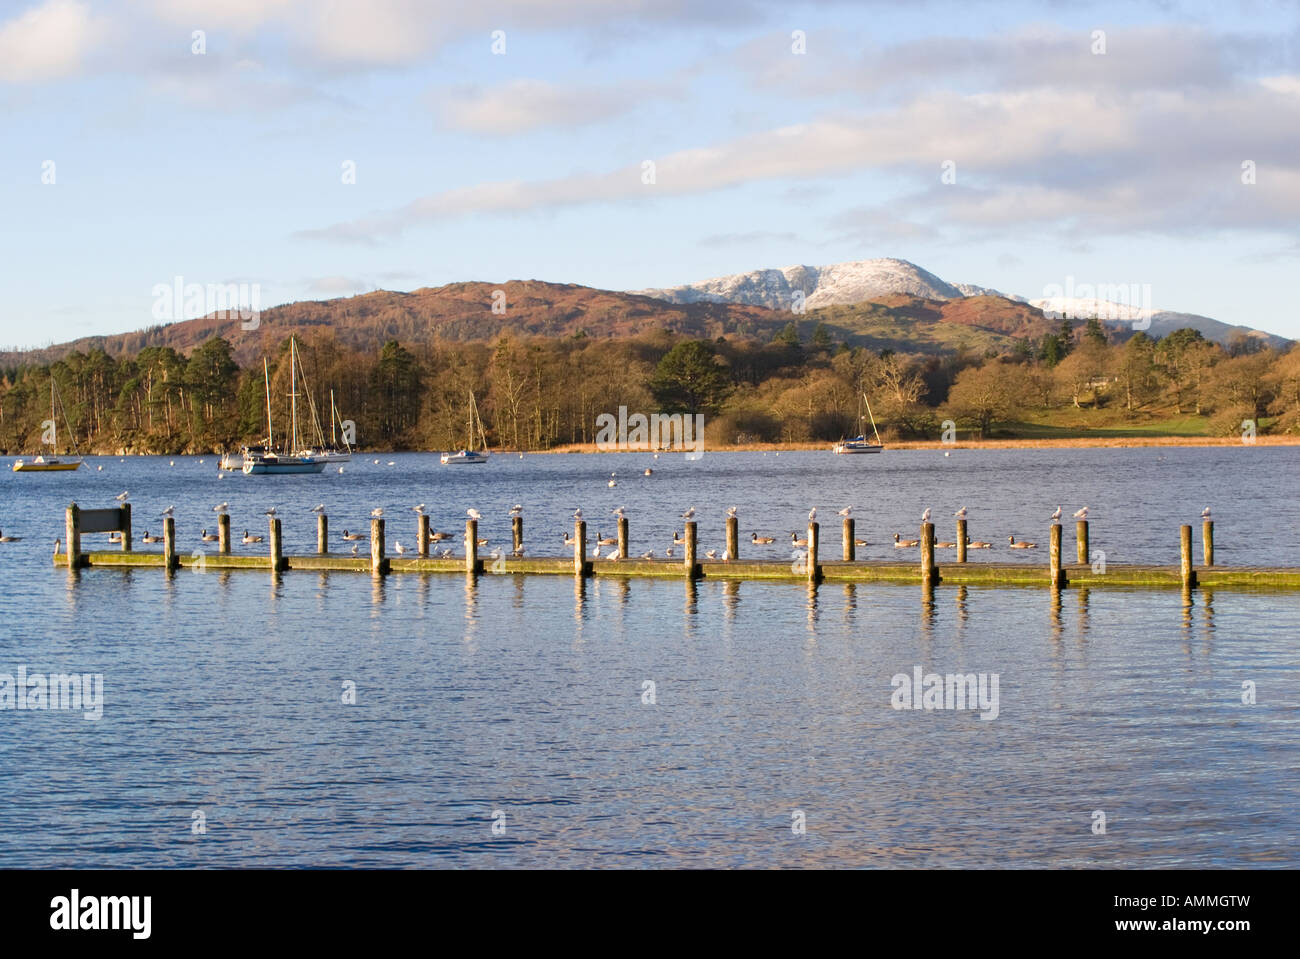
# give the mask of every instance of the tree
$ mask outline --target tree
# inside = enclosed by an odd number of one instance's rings
[[[650,382],[650,389],[657,402],[669,413],[684,412],[694,413],[701,412],[716,413],[734,389],[729,373],[716,356],[714,345],[707,341],[685,341],[674,346],[660,361]]]
[[[982,436],[986,434],[994,422],[1010,419],[1020,409],[1019,385],[1017,381],[1020,368],[996,362],[990,362],[981,367],[970,367],[959,374],[949,394],[948,409],[954,419],[975,426]]]

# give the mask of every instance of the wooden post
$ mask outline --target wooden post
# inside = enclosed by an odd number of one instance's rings
[[[733,515],[726,518],[726,523],[725,534],[726,544],[725,548],[726,556],[732,561],[736,561],[739,559],[738,548],[739,539],[738,524],[738,517]]]
[[[132,532],[131,505],[125,502],[121,508],[121,515],[122,551],[132,551]]]
[[[281,520],[277,517],[270,517],[269,531],[270,562],[272,571],[278,572],[286,568],[283,556],[282,529]]]
[[[957,540],[957,563],[963,563],[967,562],[967,545],[968,539],[967,520],[963,518],[956,520]]]
[[[429,552],[429,518],[426,514],[420,513],[417,517],[417,555],[422,558],[428,557]]]
[[[1181,575],[1183,588],[1187,590],[1196,587],[1196,576],[1193,566],[1192,528],[1189,523],[1180,526],[1180,543]]]
[[[164,517],[163,543],[164,566],[169,571],[175,569],[178,564],[178,559],[176,555],[175,526],[174,517]]]
[[[818,560],[819,552],[819,524],[815,522],[809,522],[807,534],[807,577],[810,582],[816,582],[820,577],[820,569]]]
[[[375,575],[382,575],[388,571],[388,562],[385,556],[385,521],[381,518],[372,518],[370,535],[371,557],[371,572]]]
[[[574,544],[574,571],[576,577],[581,578],[585,576],[586,566],[586,522],[582,520],[575,520],[574,534],[573,538]]]
[[[521,515],[517,515],[512,518],[512,533],[513,551],[517,554],[523,550],[523,520]]]
[[[927,590],[932,590],[937,578],[937,570],[935,566],[934,525],[930,522],[924,522],[921,527],[920,547],[921,551],[921,567],[922,585]]]
[[[1210,567],[1214,565],[1214,525],[1212,520],[1207,519],[1203,521],[1202,531],[1203,541],[1203,566]]]
[[[1077,520],[1076,527],[1076,554],[1078,564],[1083,565],[1088,564],[1090,560],[1089,537],[1089,529],[1088,520]]]
[[[466,572],[471,575],[479,573],[477,524],[477,520],[471,518],[466,520],[465,539],[465,550]]]
[[[629,537],[628,533],[629,529],[628,520],[626,517],[617,517],[617,541],[618,555],[619,559],[628,559],[628,541]]]
[[[1050,530],[1049,558],[1050,568],[1050,584],[1052,589],[1058,590],[1063,587],[1065,582],[1062,567],[1062,527],[1060,523],[1052,523]]]
[[[328,519],[325,513],[318,514],[317,535],[317,552],[322,555],[328,554],[329,550],[328,529]]]
[[[77,569],[80,563],[80,510],[75,502],[70,504],[66,511],[65,534],[67,542],[66,549],[66,564],[69,569]]]
[[[697,524],[694,520],[685,522],[685,544],[683,548],[684,566],[686,577],[690,579],[698,578],[700,570],[696,560],[697,554]]]
[[[218,515],[218,544],[219,553],[224,554],[229,554],[231,550],[230,516],[226,513],[222,513]]]
[[[855,520],[851,517],[846,517],[843,521],[842,544],[842,552],[843,560],[847,562],[853,562],[855,559]]]

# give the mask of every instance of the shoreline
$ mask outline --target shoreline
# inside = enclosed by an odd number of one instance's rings
[[[1259,436],[1251,443],[1244,443],[1239,435],[1218,437],[1191,436],[1185,437],[1090,437],[965,440],[949,443],[938,440],[904,440],[885,443],[885,452],[892,450],[938,450],[1102,448],[1169,447],[1300,446],[1300,435]],[[760,443],[718,447],[705,446],[703,451],[712,453],[743,452],[831,451],[831,444],[826,442],[800,442],[796,443]],[[599,450],[594,443],[582,444],[567,444],[545,450],[531,451],[530,455],[559,453],[656,452],[652,450]],[[516,453],[521,451],[502,450],[506,453]]]

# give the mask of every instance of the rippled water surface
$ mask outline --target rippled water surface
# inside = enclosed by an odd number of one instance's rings
[[[877,457],[708,453],[699,461],[641,455],[496,457],[487,467],[443,468],[427,454],[358,459],[340,475],[218,478],[213,458],[97,458],[73,475],[0,474],[0,528],[23,541],[0,544],[0,671],[103,673],[103,719],[66,711],[0,711],[0,758],[8,780],[0,813],[0,866],[1134,866],[1297,866],[1300,593],[1135,591],[999,589],[939,587],[931,604],[907,586],[648,580],[488,575],[471,586],[462,575],[230,572],[90,569],[74,575],[49,563],[67,502],[101,507],[129,488],[138,536],[174,503],[182,549],[198,549],[214,503],[229,500],[234,528],[264,532],[266,507],[279,508],[289,552],[315,549],[313,505],[326,503],[334,530],[365,527],[372,506],[388,508],[390,541],[414,538],[413,503],[425,502],[436,528],[458,530],[470,505],[486,514],[480,531],[495,542],[509,535],[505,508],[523,503],[529,552],[560,555],[570,510],[581,505],[593,531],[613,532],[607,509],[628,506],[634,553],[668,546],[677,512],[697,507],[703,547],[720,546],[722,509],[739,506],[743,531],[788,538],[813,504],[826,513],[854,504],[867,558],[893,558],[892,532],[914,536],[922,508],[933,507],[942,533],[958,505],[970,508],[972,538],[1045,540],[1052,509],[1091,506],[1093,543],[1112,562],[1176,562],[1177,526],[1214,507],[1220,563],[1296,564],[1299,450],[1248,448],[886,453]],[[924,672],[999,674],[999,714],[891,709],[891,676]],[[1045,555],[999,549],[971,558],[1043,564]],[[1242,704],[1244,683],[1255,684],[1257,704]],[[355,683],[356,705],[341,703],[345,683]],[[206,817],[206,834],[191,831],[196,810]],[[1106,833],[1093,832],[1095,811],[1106,813]]]

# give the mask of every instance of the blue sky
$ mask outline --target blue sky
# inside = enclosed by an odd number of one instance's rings
[[[1055,283],[1150,284],[1152,304],[1300,337],[1294,290],[1300,264],[1300,5],[1289,3],[806,3],[560,0],[459,4],[410,0],[45,0],[0,0],[0,109],[3,113],[0,347],[24,347],[151,326],[156,283],[258,283],[262,305],[468,280],[542,279],[616,289],[668,286],[751,269],[891,256],[908,259],[950,281],[975,283],[1034,298]],[[505,31],[505,54],[493,54],[493,30]],[[645,160],[655,161],[655,183],[641,182]],[[793,53],[793,31],[804,31],[806,53]],[[944,161],[955,163],[955,183],[941,182]],[[343,183],[344,163],[355,163],[356,183]],[[203,30],[205,53],[194,54],[194,31]],[[1244,162],[1254,163],[1254,183],[1242,183]]]

